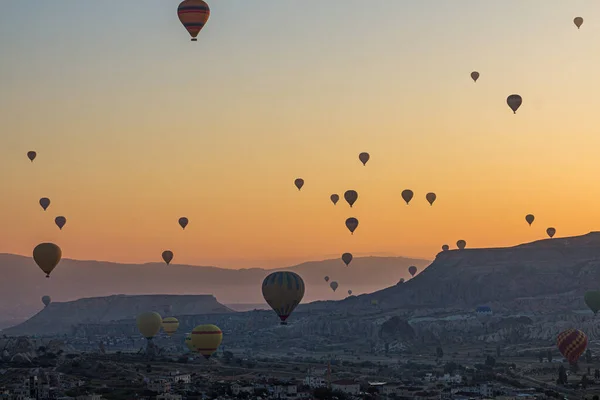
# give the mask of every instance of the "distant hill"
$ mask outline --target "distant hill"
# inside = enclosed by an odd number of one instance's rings
[[[107,296],[119,294],[135,295],[150,294],[212,294],[223,304],[264,304],[260,287],[264,277],[272,271],[258,268],[237,270],[187,265],[166,265],[162,263],[136,264],[122,264],[106,262],[63,259],[48,280],[30,257],[5,254],[0,254],[0,270],[5,279],[0,280],[0,322],[0,327],[13,325],[21,322],[43,308],[41,297],[46,294],[51,296],[54,302],[72,301],[82,298]],[[416,265],[420,270],[430,263],[426,260],[392,257],[363,257],[354,259],[348,268],[340,259],[309,262],[283,269],[294,270],[302,276],[307,286],[304,302],[322,299],[342,299],[347,296],[347,290],[351,289],[355,294],[371,292],[393,285],[401,278],[408,278],[407,266]],[[338,289],[334,294],[323,279],[326,274],[339,283]]]
[[[51,304],[23,323],[11,328],[2,330],[3,334],[13,335],[34,333],[39,334],[64,333],[65,329],[78,324],[94,324],[125,320],[134,320],[139,313],[147,311],[155,311],[163,316],[172,315],[225,314],[234,311],[217,302],[213,296],[207,295],[144,295],[138,296],[116,295],[104,297],[85,298],[69,302],[57,302]],[[170,311],[165,311],[166,304],[171,306]]]

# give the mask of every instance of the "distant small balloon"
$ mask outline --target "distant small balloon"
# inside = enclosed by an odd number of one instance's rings
[[[324,278],[325,282],[328,282],[330,280],[329,276],[325,276]]]
[[[47,295],[46,295],[42,297],[42,301],[45,306],[47,307],[51,302],[51,297]]]
[[[548,236],[552,239],[556,232],[556,229],[552,227],[549,227],[546,231]]]
[[[344,193],[344,197],[348,204],[349,204],[351,208],[356,201],[357,201],[358,197],[358,193],[354,190],[349,190]]]
[[[434,203],[437,197],[435,193],[431,192],[426,194],[426,199],[429,203],[431,206]]]
[[[352,293],[352,290],[348,290],[348,295],[352,295],[353,291]]]
[[[330,199],[335,206],[339,200],[339,195],[337,194],[332,194],[330,197]]]
[[[185,229],[189,222],[188,218],[184,217],[180,217],[178,221],[179,225],[183,228],[181,229]]]
[[[27,153],[27,157],[31,160],[29,161],[33,162],[37,155],[38,154],[34,151],[30,151]]]
[[[345,264],[347,266],[350,264],[353,258],[353,255],[350,253],[343,253],[341,257],[342,260]]]
[[[402,191],[401,195],[402,197],[408,206],[409,203],[412,199],[414,195],[413,191],[409,189],[406,189]]]
[[[458,248],[458,249],[463,250],[466,246],[466,241],[462,240],[458,240],[456,244]]]
[[[535,219],[534,215],[530,214],[527,214],[525,217],[526,222],[531,226]]]
[[[508,106],[510,107],[514,114],[516,114],[517,109],[518,110],[522,103],[522,99],[520,95],[516,94],[511,94],[513,95],[508,96],[507,101]]]
[[[471,74],[471,77],[475,83],[477,81],[480,75],[479,72],[475,71],[474,70]]]
[[[42,197],[39,201],[40,206],[42,207],[44,211],[46,211],[50,204],[50,199],[49,199],[45,197],[43,199]]]
[[[164,252],[163,250],[162,257],[163,259],[166,264],[169,265],[173,258],[173,252],[169,250],[165,250]]]
[[[399,281],[399,284],[403,284],[405,281],[404,277],[403,279],[402,277]]]
[[[351,233],[352,235],[358,226],[359,222],[356,218],[352,217],[346,220],[345,224],[347,228]]]
[[[330,285],[331,289],[335,292],[336,291],[338,287],[338,283],[336,281],[332,281]]]
[[[449,249],[449,245],[445,244],[442,246],[442,251],[448,251]]]
[[[61,231],[64,226],[65,226],[66,222],[67,222],[65,217],[63,216],[59,216],[55,218],[55,223],[59,228]]]
[[[304,180],[301,178],[296,178],[294,182],[295,185],[298,189],[300,191],[304,184]]]
[[[577,28],[579,29],[583,23],[583,18],[581,17],[575,17],[573,21]]]
[[[369,161],[370,157],[369,153],[365,152],[363,152],[359,154],[359,159],[363,164],[364,167],[368,161]]]
[[[414,277],[414,275],[415,275],[417,271],[417,267],[415,266],[410,266],[408,269],[409,273]]]

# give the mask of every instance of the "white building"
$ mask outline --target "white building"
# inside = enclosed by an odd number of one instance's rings
[[[360,391],[360,387],[359,383],[358,383],[353,380],[339,380],[331,383],[331,389],[334,391],[339,391],[348,394],[357,395]]]
[[[297,391],[297,385],[293,385],[289,384],[287,385],[276,385],[274,388],[274,392],[275,396],[279,398],[292,397],[296,397]]]
[[[462,376],[458,374],[456,374],[452,376],[449,374],[444,374],[442,377],[438,378],[438,381],[446,383],[451,383],[458,384],[462,383]]]
[[[177,375],[171,374],[170,379],[173,383],[177,384],[178,383],[182,383],[187,384],[191,383],[191,375],[189,374],[175,374]]]
[[[148,382],[147,385],[148,390],[156,392],[161,393],[169,392],[171,388],[170,382],[169,382],[165,379],[159,379]]]
[[[232,393],[236,396],[240,394],[241,393],[247,393],[251,394],[254,393],[254,387],[249,385],[245,385],[243,386],[236,383],[232,385],[231,390],[232,388]]]
[[[314,388],[324,387],[326,386],[326,382],[323,376],[308,376],[304,379],[303,383],[307,386]]]

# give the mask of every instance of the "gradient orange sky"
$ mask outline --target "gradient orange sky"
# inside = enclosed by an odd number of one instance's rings
[[[390,254],[433,259],[443,244],[465,239],[469,247],[508,246],[545,237],[546,227],[555,226],[558,237],[600,230],[599,184],[600,68],[600,3],[594,0],[420,1],[345,1],[210,0],[211,16],[197,43],[191,43],[175,12],[179,1],[150,0],[25,2],[13,0],[0,3],[0,164],[2,185],[0,251],[28,255],[39,241],[53,241],[62,246],[64,257],[129,262],[159,261],[163,249],[175,252],[174,262],[231,267],[275,267],[342,254]],[[343,200],[333,207],[328,196],[355,188],[360,197],[352,210]],[[515,116],[506,105],[506,97],[514,92],[523,96],[523,104]],[[351,215],[361,222],[353,237],[343,224]],[[416,193],[410,206],[404,205],[399,193],[407,187]],[[57,214],[69,220],[62,232],[52,223]],[[365,168],[356,157],[362,150],[372,154]],[[53,202],[46,213],[37,203],[44,195]],[[433,208],[423,197],[430,190],[438,194]],[[191,222],[184,232],[177,223],[179,216],[187,216]],[[307,182],[300,193],[292,183],[299,176]],[[537,216],[531,229],[523,219],[528,212]],[[25,156],[30,149],[39,152],[33,165]],[[582,15],[584,25],[578,31],[571,20]],[[482,75],[475,85],[468,75],[475,69]]]

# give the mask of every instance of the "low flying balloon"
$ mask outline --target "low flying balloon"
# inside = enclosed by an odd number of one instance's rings
[[[357,219],[353,217],[351,217],[346,220],[345,224],[347,228],[351,233],[352,235],[358,226],[359,223]]]
[[[526,222],[531,226],[535,219],[534,215],[530,214],[527,214],[525,217]]]
[[[42,297],[42,301],[45,306],[48,306],[51,302],[51,297],[47,295],[46,295]]]
[[[202,0],[184,0],[179,4],[177,12],[180,21],[191,36],[191,41],[197,41],[197,36],[208,20],[210,15],[210,10],[208,4]]]
[[[336,281],[334,281],[330,283],[330,288],[335,292],[337,289],[339,285],[338,284]]]
[[[296,178],[294,182],[295,185],[298,189],[300,191],[304,184],[304,180],[301,178]]]
[[[410,201],[411,201],[414,195],[414,194],[411,189],[406,189],[402,191],[401,195],[404,200],[406,203],[408,205]]]
[[[462,240],[458,240],[456,244],[458,248],[458,249],[463,250],[466,246],[466,241]]]
[[[29,151],[28,153],[27,151],[27,156],[30,161],[33,162],[37,155],[38,154],[34,151]]]
[[[177,330],[179,326],[179,321],[175,318],[173,317],[169,317],[162,320],[162,325],[163,329],[168,336],[171,337]]]
[[[162,318],[159,313],[153,312],[144,312],[137,316],[136,322],[139,331],[146,339],[151,340],[159,332],[162,325]]]
[[[288,271],[278,271],[270,274],[265,278],[262,284],[262,291],[264,299],[279,316],[282,325],[287,324],[286,320],[301,301],[305,292],[305,285],[303,279],[296,273]]]
[[[353,255],[350,253],[343,253],[341,257],[342,260],[345,264],[347,266],[350,264],[353,258]]]
[[[169,250],[166,250],[162,252],[162,258],[167,265],[169,265],[173,258],[173,252]]]
[[[194,349],[205,357],[205,359],[209,359],[217,350],[221,343],[223,335],[221,329],[215,325],[210,324],[196,326],[193,330],[191,335],[192,337],[192,342]]]
[[[42,207],[44,211],[46,211],[50,204],[50,199],[44,197],[39,200],[39,203],[41,207]]]
[[[414,277],[417,271],[417,267],[415,266],[410,266],[408,269],[409,273]]]
[[[556,230],[556,229],[552,227],[551,227],[546,230],[547,234],[550,238],[553,238],[554,234],[555,236]]]
[[[352,295],[353,291],[352,293],[352,290],[348,290],[347,294],[348,292],[348,295]]]
[[[584,296],[584,300],[586,304],[594,313],[595,314],[597,314],[600,309],[600,291],[587,291]]]
[[[431,192],[426,194],[426,199],[429,203],[431,206],[434,203],[437,197],[435,193]]]
[[[442,246],[442,251],[448,251],[449,249],[449,245],[445,244]]]
[[[330,280],[329,276],[325,276],[324,278],[325,282],[328,282]]]
[[[480,75],[479,72],[475,71],[473,71],[470,75],[474,82],[476,82],[478,79]]]
[[[330,199],[335,206],[339,200],[339,195],[335,194],[332,194],[330,197]]]
[[[55,218],[55,223],[59,228],[61,231],[62,229],[66,223],[67,222],[65,217],[63,216],[59,216]]]
[[[185,340],[185,344],[188,349],[193,352],[195,352],[195,349],[192,342],[192,338],[191,333],[186,333]]]
[[[521,105],[522,103],[522,98],[519,94],[513,94],[507,97],[507,103],[509,107],[510,107],[514,114],[516,114],[516,112]]]
[[[344,197],[348,204],[349,204],[351,208],[356,201],[357,201],[358,197],[358,193],[354,190],[348,190],[344,193]]]
[[[405,281],[405,279],[403,278],[401,278],[398,283],[399,284],[403,284]]]
[[[59,246],[53,243],[41,243],[36,246],[33,251],[33,258],[35,262],[41,270],[45,273],[47,278],[60,261],[62,256],[62,252]]]
[[[363,152],[359,154],[359,159],[362,163],[364,167],[368,161],[369,161],[370,157],[369,153],[365,152]]]
[[[577,28],[579,29],[580,27],[583,23],[583,18],[581,17],[575,17],[573,21]]]
[[[183,228],[181,229],[185,229],[189,222],[188,218],[184,217],[180,217],[178,221],[179,225]]]
[[[573,365],[576,364],[579,358],[584,352],[588,343],[588,339],[586,334],[579,330],[571,328],[560,333],[557,338],[557,347],[561,353],[569,363]]]

